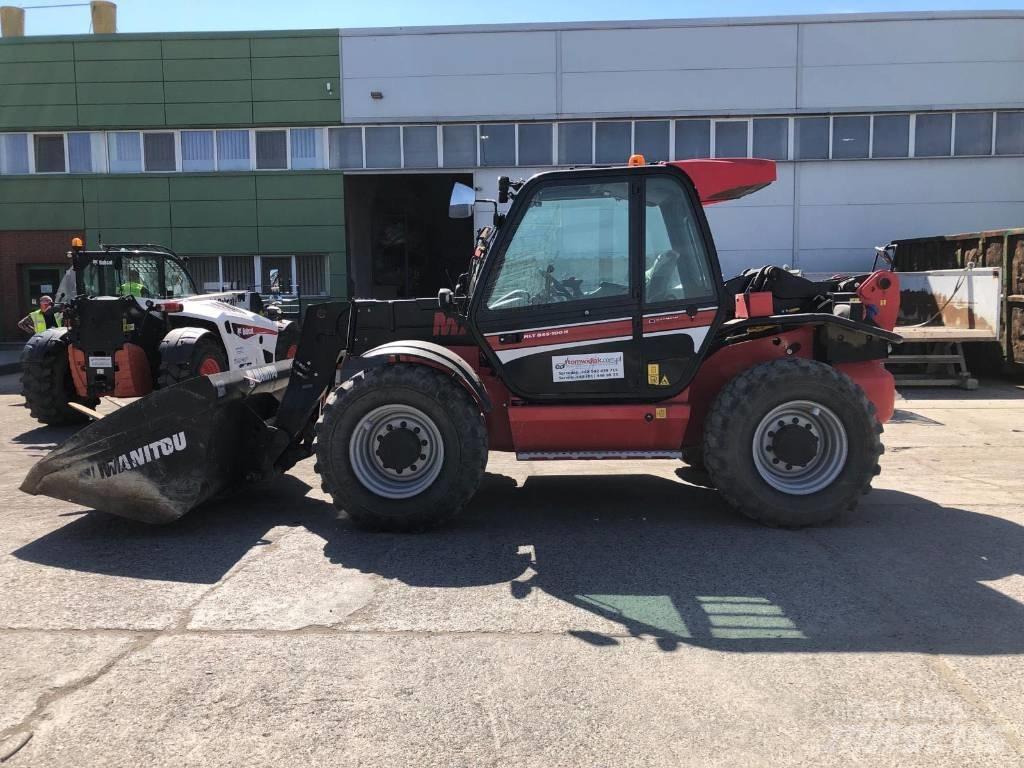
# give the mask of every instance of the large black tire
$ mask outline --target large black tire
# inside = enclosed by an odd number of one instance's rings
[[[436,526],[454,517],[477,490],[485,468],[488,450],[487,434],[481,410],[468,392],[449,376],[426,366],[411,364],[396,364],[370,370],[335,391],[328,399],[316,427],[316,470],[322,478],[322,487],[359,527],[372,530],[397,531],[418,531]],[[391,418],[396,418],[395,440],[418,439],[424,434],[414,435],[400,416],[375,419],[370,415],[388,407],[410,409],[428,418],[440,439],[444,457],[435,461],[436,478],[416,494],[403,498],[388,497],[373,490],[361,479],[350,451],[350,444],[357,429],[388,429],[383,439],[390,439],[391,428],[384,425]],[[412,461],[426,460],[419,468],[396,460],[392,472],[424,470],[434,454],[429,457],[424,453]],[[373,468],[374,456],[363,452],[362,476],[384,471]],[[366,440],[373,445],[384,445],[367,436]],[[377,448],[376,455],[382,465],[381,451]]]
[[[94,409],[99,400],[79,397],[75,390],[68,358],[68,348],[64,329],[49,329],[33,336],[26,344],[21,356],[22,370],[21,382],[23,395],[33,418],[44,424],[51,425],[81,424],[88,421],[88,417],[68,405],[71,401]]]
[[[880,438],[883,426],[878,422],[873,404],[849,377],[824,363],[803,359],[788,359],[761,364],[742,373],[722,388],[709,413],[704,432],[704,458],[713,483],[730,504],[745,515],[767,525],[794,528],[825,523],[842,512],[854,508],[880,470],[878,460],[884,450]],[[789,411],[785,423],[766,420],[777,408],[810,414],[799,418]],[[780,489],[778,485],[808,483],[801,493]],[[845,453],[828,449],[845,444]],[[792,477],[775,474],[784,471],[797,473]],[[796,457],[790,464],[779,456]],[[807,406],[798,403],[817,405],[818,413]],[[758,445],[766,446],[758,457]],[[829,465],[835,478],[829,480]],[[761,440],[755,443],[759,428]]]
[[[193,333],[186,332],[176,335],[173,341],[165,340],[160,346],[161,359],[158,372],[157,387],[161,388],[202,375],[204,363],[215,363],[221,373],[229,370],[226,353],[215,338],[209,334],[197,331]]]
[[[681,452],[682,461],[696,471],[706,472],[706,466],[704,458],[703,449],[703,445],[684,447]]]

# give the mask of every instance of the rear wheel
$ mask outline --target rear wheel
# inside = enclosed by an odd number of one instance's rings
[[[217,341],[210,335],[204,334],[199,336],[185,335],[179,336],[174,342],[173,356],[162,345],[157,387],[162,388],[198,376],[206,376],[228,371],[226,354]]]
[[[68,347],[64,332],[51,329],[35,335],[27,342],[22,355],[22,391],[33,418],[47,425],[81,424],[88,421],[88,417],[68,405],[72,402],[95,408],[99,400],[80,397],[75,389],[68,357]]]
[[[358,526],[375,530],[408,531],[433,527],[455,516],[477,490],[487,460],[487,437],[481,412],[468,392],[446,375],[422,365],[397,364],[371,370],[330,395],[316,428],[316,471],[321,475],[323,488]]]
[[[743,372],[723,388],[710,411],[704,433],[704,457],[711,479],[727,501],[745,515],[768,525],[799,527],[823,523],[855,506],[879,471],[878,459],[883,450],[879,435],[883,429],[863,391],[848,377],[828,365],[814,361],[801,359],[770,362]]]

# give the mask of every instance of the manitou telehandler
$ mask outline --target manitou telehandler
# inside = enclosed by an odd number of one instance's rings
[[[898,277],[887,271],[815,283],[774,267],[752,270],[724,284],[702,205],[745,195],[775,180],[774,163],[760,160],[717,160],[646,164],[637,156],[627,166],[542,173],[523,183],[500,179],[493,224],[480,229],[467,273],[436,298],[391,301],[355,300],[312,306],[306,314],[295,359],[253,369],[193,379],[153,393],[85,428],[32,468],[21,489],[150,522],[168,522],[232,487],[277,473],[314,454],[325,492],[359,525],[385,530],[416,530],[448,520],[474,495],[491,451],[515,451],[519,459],[681,458],[704,465],[715,487],[738,510],[769,525],[796,526],[820,523],[855,505],[879,470],[882,425],[893,414],[894,380],[881,364],[893,342],[899,295]],[[476,203],[472,189],[457,184],[450,214],[471,217]]]

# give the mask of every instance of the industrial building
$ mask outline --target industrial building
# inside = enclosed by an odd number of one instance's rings
[[[1017,226],[1024,224],[1024,11],[999,11],[267,32],[96,35],[6,38],[0,50],[0,338],[17,338],[16,319],[58,281],[70,237],[83,233],[89,242],[156,242],[185,254],[202,288],[245,287],[310,297],[431,295],[463,271],[472,244],[473,222],[445,217],[451,184],[462,180],[491,197],[499,175],[522,177],[553,167],[621,163],[634,151],[653,161],[699,157],[767,157],[779,161],[777,184],[708,212],[726,273],[765,263],[785,264],[820,273],[870,266],[874,245],[896,238]],[[481,206],[477,226],[491,215]]]

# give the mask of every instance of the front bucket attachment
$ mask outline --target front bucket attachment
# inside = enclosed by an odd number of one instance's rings
[[[240,482],[256,468],[272,464],[276,456],[266,455],[288,443],[266,420],[273,414],[290,374],[291,360],[259,368],[192,379],[148,395],[83,428],[33,467],[20,487],[26,493],[61,499],[125,517],[152,523],[170,523],[204,501]]]

